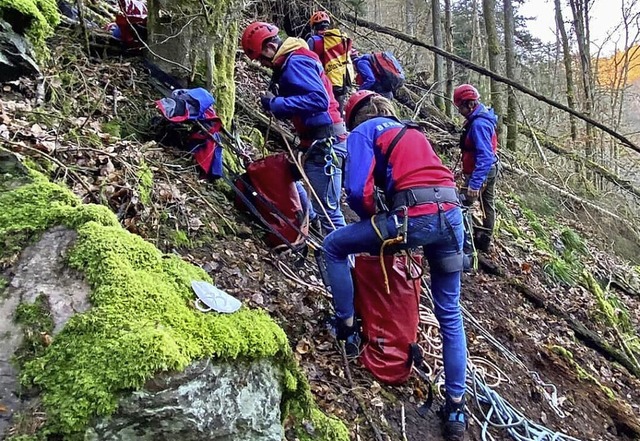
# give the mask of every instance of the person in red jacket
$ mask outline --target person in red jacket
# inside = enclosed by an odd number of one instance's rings
[[[497,117],[492,109],[486,107],[479,101],[480,95],[476,88],[469,84],[462,84],[454,90],[453,101],[459,112],[466,120],[460,140],[460,146],[462,153],[462,170],[465,177],[465,205],[471,205],[479,198],[484,215],[482,231],[476,234],[475,241],[476,247],[482,251],[488,251],[492,240],[495,223],[495,196],[498,167],[497,146],[498,142],[496,133]]]
[[[389,100],[372,91],[358,91],[350,97],[345,107],[345,120],[350,133],[347,143],[347,155],[344,185],[349,206],[359,215],[360,221],[331,232],[324,240],[323,245],[327,272],[336,312],[336,332],[338,340],[344,340],[348,355],[358,355],[360,340],[354,314],[354,288],[348,261],[348,255],[365,252],[378,256],[384,239],[397,237],[407,215],[407,230],[404,235],[405,243],[396,246],[400,248],[423,247],[425,256],[429,263],[435,315],[441,326],[445,377],[446,401],[443,410],[445,439],[455,441],[463,439],[467,421],[464,409],[466,362],[466,341],[460,306],[461,273],[463,266],[463,234],[462,215],[453,174],[441,161],[425,136],[419,128],[399,122]],[[376,213],[376,188],[383,191],[389,210]]]
[[[315,192],[321,200],[321,204],[315,197],[311,198],[314,211],[318,214],[324,233],[346,225],[340,206],[342,171],[342,163],[346,153],[345,141],[347,132],[332,91],[332,86],[325,74],[318,56],[310,50],[304,40],[290,37],[283,41],[278,35],[279,30],[275,25],[263,22],[253,22],[244,30],[241,41],[244,52],[250,59],[259,61],[263,66],[273,69],[272,83],[277,86],[277,96],[270,91],[260,98],[261,105],[265,111],[270,112],[278,119],[290,119],[300,140],[299,149],[304,152],[304,170]]]

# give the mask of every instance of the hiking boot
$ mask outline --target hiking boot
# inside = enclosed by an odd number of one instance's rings
[[[336,318],[333,323],[336,337],[338,341],[344,341],[345,350],[348,358],[350,359],[357,358],[360,353],[361,339],[359,329],[359,323],[357,319],[352,327],[346,326],[342,320]]]
[[[476,236],[475,241],[475,245],[477,250],[484,252],[489,252],[489,251],[491,247],[492,237],[489,235],[485,233],[478,233]]]
[[[360,355],[361,339],[359,332],[355,331],[353,334],[349,335],[345,341],[345,351],[348,359],[355,359]]]
[[[463,396],[462,401],[455,403],[447,394],[445,404],[441,408],[439,413],[443,421],[443,433],[445,441],[463,441],[465,432],[468,425],[467,416],[465,412],[465,401]]]

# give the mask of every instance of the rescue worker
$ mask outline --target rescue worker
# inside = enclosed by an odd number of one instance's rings
[[[342,116],[346,98],[350,88],[355,79],[355,74],[350,54],[352,42],[348,37],[337,28],[329,29],[331,23],[329,15],[323,11],[317,11],[311,16],[310,21],[312,31],[312,35],[307,41],[310,50],[317,54],[323,65],[326,74],[333,86],[334,95],[339,105],[339,110]]]
[[[260,98],[261,107],[279,119],[290,119],[300,140],[298,148],[304,152],[304,171],[317,195],[321,200],[321,206],[315,197],[311,198],[314,211],[319,215],[322,228],[325,233],[345,225],[345,221],[340,206],[342,171],[342,162],[346,154],[345,140],[347,133],[328,79],[316,54],[310,51],[304,40],[290,37],[283,41],[278,35],[279,30],[275,25],[263,22],[253,22],[244,30],[241,41],[243,50],[248,57],[273,70],[272,83],[276,85],[278,96],[269,91]]]
[[[360,338],[354,315],[354,289],[348,261],[348,255],[365,252],[378,256],[384,238],[398,236],[406,212],[408,217],[406,243],[398,245],[395,250],[423,246],[425,256],[429,263],[435,314],[441,326],[445,374],[446,400],[443,410],[445,439],[462,441],[467,423],[464,408],[466,361],[466,341],[460,306],[460,285],[463,256],[462,252],[463,234],[462,216],[453,175],[443,164],[422,132],[416,127],[406,125],[398,120],[391,102],[373,91],[358,91],[350,97],[345,108],[345,120],[350,133],[347,143],[347,155],[344,185],[349,206],[359,215],[360,221],[331,232],[324,240],[323,245],[327,272],[336,312],[336,332],[338,340],[344,340],[348,355],[355,356],[359,353]],[[376,214],[375,186],[384,192],[389,211]],[[377,231],[387,231],[381,239]]]
[[[351,56],[355,72],[355,80],[359,90],[369,90],[377,93],[390,100],[394,98],[393,90],[387,85],[386,85],[376,77],[372,63],[372,54],[360,54],[357,50],[353,49],[351,52]]]
[[[497,136],[496,129],[498,119],[493,110],[484,106],[479,100],[480,95],[476,88],[469,84],[463,84],[454,89],[453,101],[460,114],[466,119],[460,141],[462,160],[462,171],[465,177],[465,182],[462,193],[465,205],[471,205],[478,199],[484,215],[482,230],[475,233],[475,245],[478,250],[486,252],[490,249],[495,223],[495,199],[496,185],[499,163],[497,155]]]

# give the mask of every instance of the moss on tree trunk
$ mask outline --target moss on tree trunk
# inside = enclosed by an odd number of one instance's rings
[[[149,12],[148,21],[150,49],[147,56],[164,70],[181,80],[184,86],[198,85],[208,88],[216,98],[216,108],[224,123],[229,125],[234,113],[235,94],[234,71],[239,28],[238,24],[242,2],[238,0],[149,0],[148,4]]]

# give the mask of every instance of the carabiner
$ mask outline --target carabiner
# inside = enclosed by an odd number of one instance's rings
[[[326,176],[332,176],[336,174],[333,156],[329,153],[324,156],[325,164],[324,168],[324,172]]]

